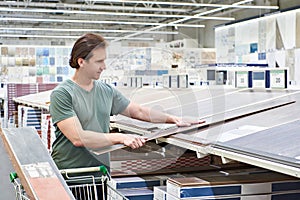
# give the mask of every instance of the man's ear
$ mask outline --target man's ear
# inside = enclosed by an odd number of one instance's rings
[[[79,58],[78,57],[77,62],[80,67],[82,67],[84,60],[83,58]]]

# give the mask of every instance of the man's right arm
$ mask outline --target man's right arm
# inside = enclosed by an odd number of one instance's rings
[[[68,118],[61,121],[57,123],[58,128],[59,128],[64,135],[71,141],[74,146],[80,147],[84,146],[90,148],[99,148],[116,144],[123,144],[130,147],[134,149],[140,147],[144,145],[146,141],[143,137],[130,135],[119,133],[108,134],[91,131],[83,130],[81,125],[77,117],[73,115],[73,117]]]

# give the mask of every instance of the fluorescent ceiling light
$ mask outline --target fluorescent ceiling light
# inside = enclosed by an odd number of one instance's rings
[[[213,13],[216,12],[226,9],[227,8],[220,7],[222,8],[218,8],[214,9],[194,15],[195,16],[200,16]],[[191,18],[182,18],[184,19],[180,19],[169,23],[170,26],[171,24],[175,26],[179,23],[189,20]],[[234,5],[232,6],[240,5],[246,3],[254,1],[252,0],[245,0],[243,1],[237,2],[231,5]],[[152,27],[146,30],[147,31],[152,31],[156,30],[165,26],[166,25],[158,25],[160,26]],[[127,38],[133,37],[139,35],[139,33],[135,33],[125,36]],[[117,39],[113,41],[118,41],[118,39]]]
[[[9,30],[14,31],[12,30],[23,31],[43,31],[62,32],[95,32],[112,33],[110,32],[117,33],[133,33],[138,32],[148,34],[146,33],[153,34],[164,34],[175,35],[179,33],[177,31],[171,32],[173,31],[145,31],[127,30],[111,30],[107,29],[103,30],[99,29],[69,29],[51,28],[30,28],[16,27],[10,28],[12,27],[6,28],[8,27],[0,27],[0,30]]]
[[[153,26],[161,26],[159,25],[166,26],[171,26],[186,27],[197,28],[201,28],[205,27],[204,25],[186,24],[179,24],[169,23],[167,24],[163,23],[139,22],[119,21],[97,21],[81,20],[77,20],[57,19],[53,19],[49,18],[45,19],[37,18],[2,18],[4,17],[0,18],[0,21],[16,21],[39,22],[49,22],[68,23],[72,23],[97,24],[119,24],[134,25]]]
[[[55,13],[76,14],[97,15],[123,16],[140,17],[150,17],[171,18],[184,18],[189,17],[192,19],[202,19],[223,20],[229,20],[227,21],[235,20],[235,18],[231,17],[223,17],[203,16],[196,16],[182,15],[178,15],[168,14],[170,15],[164,14],[154,14],[138,13],[134,13],[114,12],[110,12],[90,11],[68,10],[64,10],[36,9],[32,9],[28,8],[26,9],[14,8],[0,7],[0,11],[5,12],[24,12],[45,13]]]
[[[93,0],[91,1],[98,2],[119,3],[123,3],[140,4],[144,4],[159,5],[182,6],[201,7],[208,7],[227,8],[244,8],[263,9],[279,9],[279,7],[277,6],[259,6],[241,5],[237,5],[231,4],[233,5],[219,4],[215,4],[201,3],[197,3],[179,2],[170,2],[152,1],[146,1],[128,0]],[[251,2],[254,0],[247,0],[246,4],[247,3]]]
[[[210,14],[221,11],[229,8],[227,7],[219,7],[221,8],[211,9],[213,10],[208,10],[208,11],[197,14],[194,16],[200,16]],[[254,1],[252,0],[246,0],[238,2],[237,2],[231,5],[233,6],[237,6],[247,3]]]
[[[54,35],[26,35],[22,34],[14,35],[10,34],[8,35],[4,34],[0,34],[0,37],[13,38],[18,38],[22,37],[29,38],[52,38],[63,39],[61,38],[70,39],[77,39],[81,36],[60,35],[62,36]],[[105,39],[110,40],[116,39],[123,40],[123,39],[130,40],[139,40],[148,41],[152,41],[155,39],[151,38],[144,38],[146,37],[138,38],[132,38],[114,37],[105,37]]]

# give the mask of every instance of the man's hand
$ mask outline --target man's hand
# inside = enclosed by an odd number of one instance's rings
[[[191,125],[204,123],[206,121],[202,120],[195,119],[189,118],[183,118],[175,117],[174,115],[174,123],[179,127],[191,126]]]
[[[145,144],[147,139],[144,137],[133,135],[127,134],[123,134],[123,144],[127,146],[133,148],[131,149],[136,149],[141,147]]]

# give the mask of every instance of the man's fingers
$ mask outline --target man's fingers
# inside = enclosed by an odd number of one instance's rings
[[[180,121],[176,124],[176,125],[180,127],[189,126],[191,125],[191,123]]]
[[[138,147],[140,147],[144,145],[145,144],[145,140],[142,138],[138,138],[136,142],[137,142]]]
[[[200,124],[205,123],[205,120],[201,120],[197,121],[192,123],[193,124]]]
[[[133,150],[134,149],[142,147],[146,142],[146,138],[142,137],[134,137],[130,146]]]
[[[206,122],[203,120],[198,121],[200,120],[197,121],[181,121],[177,122],[177,126],[181,127],[194,125],[197,124],[201,124]]]

